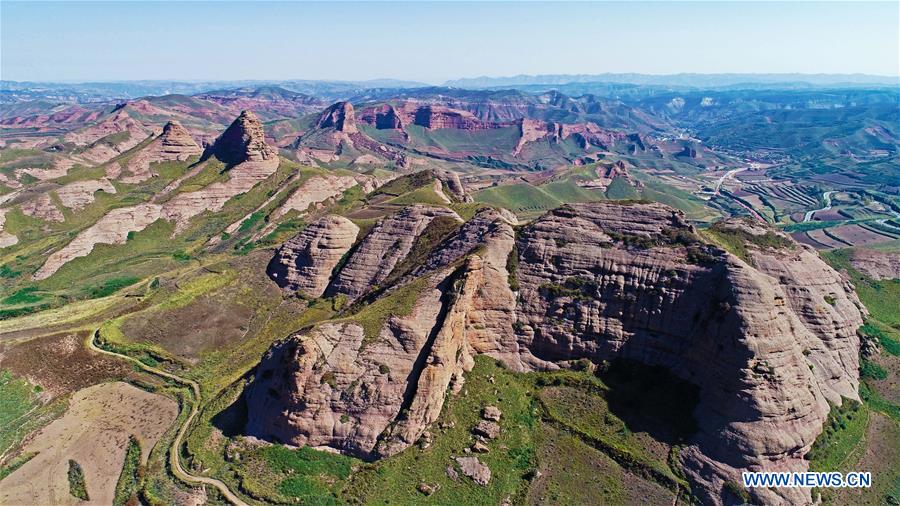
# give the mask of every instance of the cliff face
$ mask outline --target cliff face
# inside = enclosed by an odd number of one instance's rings
[[[382,220],[369,232],[342,269],[329,286],[326,293],[330,295],[345,295],[352,301],[356,299],[386,279],[396,265],[409,255],[416,239],[435,218],[443,217],[462,222],[461,218],[452,211],[442,207],[414,205]]]
[[[322,218],[311,224],[299,234],[286,242],[278,250],[268,267],[267,271],[270,277],[283,288],[301,292],[304,296],[312,298],[321,296],[326,289],[331,272],[355,241],[360,228],[346,218],[331,215]]]
[[[320,129],[332,128],[336,131],[351,134],[357,132],[355,116],[353,106],[348,102],[337,102],[325,110],[320,117],[316,126]]]
[[[699,388],[699,401],[694,412],[697,429],[680,455],[683,467],[705,503],[727,503],[726,481],[739,481],[741,470],[805,470],[804,457],[820,430],[832,403],[857,396],[858,340],[854,331],[862,322],[861,306],[847,283],[811,251],[774,232],[741,222],[721,224],[720,233],[732,233],[746,244],[745,260],[708,244],[679,212],[660,204],[598,204],[565,205],[513,234],[514,218],[494,210],[481,211],[442,242],[399,285],[418,279],[428,280],[409,317],[389,317],[373,340],[356,323],[328,323],[274,345],[248,388],[252,434],[298,444],[328,445],[369,459],[393,454],[416,441],[440,412],[447,391],[460,387],[476,353],[489,354],[518,371],[556,369],[582,357],[595,362],[625,358],[664,369]],[[420,230],[424,208],[385,219],[361,244],[331,286],[351,286],[355,298],[391,271],[410,249],[397,244],[400,229]],[[810,503],[808,490],[753,490],[757,500],[769,503]],[[508,258],[517,258],[515,293],[509,285]]]

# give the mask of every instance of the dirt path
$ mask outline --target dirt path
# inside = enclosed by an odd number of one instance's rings
[[[191,405],[191,410],[189,415],[182,425],[173,441],[169,451],[169,460],[173,474],[178,478],[189,483],[206,484],[216,487],[229,502],[236,506],[249,506],[231,491],[225,483],[217,479],[189,474],[182,466],[179,457],[181,444],[187,431],[198,412],[198,406],[202,398],[199,384],[195,382],[149,366],[132,357],[101,349],[94,344],[100,333],[98,328],[88,341],[89,348],[96,352],[117,357],[130,362],[145,371],[189,386],[194,394],[195,400]]]

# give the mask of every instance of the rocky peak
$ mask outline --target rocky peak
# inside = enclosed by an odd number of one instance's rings
[[[398,212],[379,221],[366,236],[328,288],[327,293],[331,295],[342,294],[353,300],[358,298],[386,279],[397,265],[405,259],[412,249],[418,236],[423,233],[430,223],[437,218],[446,218],[460,222],[464,221],[453,211],[443,207],[416,204],[405,208]]]
[[[338,102],[332,105],[325,110],[320,117],[316,125],[318,129],[332,128],[336,131],[343,132],[348,134],[357,133],[357,129],[354,108],[350,102],[342,101],[344,102]]]
[[[267,160],[277,157],[277,150],[266,143],[264,131],[261,122],[252,111],[244,110],[238,117],[215,142],[212,149],[213,153],[222,161],[229,164],[235,164],[247,161],[258,161]]]
[[[177,121],[173,120],[166,123],[159,137],[162,145],[163,151],[174,154],[199,155],[202,150],[187,130]]]

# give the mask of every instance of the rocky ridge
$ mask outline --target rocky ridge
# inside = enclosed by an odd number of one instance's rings
[[[437,246],[420,266],[397,284],[425,283],[409,316],[391,316],[373,337],[351,318],[345,322],[328,322],[272,346],[246,393],[252,418],[247,428],[251,434],[294,444],[326,445],[367,459],[391,455],[414,443],[438,416],[448,391],[459,389],[476,353],[487,353],[519,371],[556,369],[581,358],[595,362],[622,359],[663,367],[700,391],[694,412],[697,424],[679,458],[702,500],[716,505],[728,501],[727,483],[738,480],[742,470],[805,470],[804,456],[819,433],[831,404],[857,398],[858,339],[855,333],[864,311],[847,283],[812,252],[769,230],[757,230],[740,221],[722,228],[743,238],[750,253],[745,260],[706,243],[679,212],[660,204],[597,203],[563,206],[523,228],[516,237],[509,219],[493,209],[480,212]],[[335,276],[328,290],[358,298],[402,260],[410,248],[396,242],[399,230],[420,230],[424,208],[383,220],[357,247],[348,262]],[[811,503],[808,490],[752,490],[755,499],[769,503]],[[508,281],[507,260],[517,257],[515,292]]]
[[[354,243],[359,232],[359,227],[346,218],[334,215],[328,215],[312,223],[298,235],[284,243],[278,250],[269,265],[267,271],[270,277],[283,288],[300,292],[303,296],[311,298],[320,297],[325,291],[332,271]]]
[[[162,219],[175,223],[175,234],[182,232],[188,225],[190,219],[205,211],[220,211],[227,201],[235,196],[246,192],[278,170],[279,161],[275,149],[265,143],[261,122],[251,113],[245,110],[216,142],[211,151],[227,157],[236,156],[240,158],[231,158],[228,180],[213,183],[197,191],[180,193],[163,203],[153,201],[129,207],[113,209],[88,228],[82,231],[71,241],[62,248],[52,253],[31,278],[37,280],[46,279],[71,260],[89,255],[96,244],[124,244],[130,232],[139,232],[157,220]]]

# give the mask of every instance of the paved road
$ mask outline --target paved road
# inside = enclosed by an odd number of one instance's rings
[[[822,208],[806,212],[803,222],[807,222],[811,221],[815,213],[821,211],[825,211],[830,210],[832,206],[831,201],[831,195],[837,191],[826,191],[823,195],[826,205]]]
[[[132,357],[101,349],[95,345],[95,341],[99,336],[100,329],[96,329],[89,341],[89,348],[93,351],[126,360],[150,373],[167,378],[182,384],[190,386],[196,400],[191,405],[191,412],[180,428],[169,450],[169,463],[174,475],[185,482],[210,485],[216,487],[225,498],[235,506],[249,506],[231,491],[225,483],[217,479],[201,476],[193,475],[184,470],[179,457],[181,445],[188,428],[198,412],[197,407],[201,400],[200,386],[195,382],[147,365]]]
[[[726,180],[731,178],[738,173],[747,170],[746,166],[745,168],[734,169],[729,171],[717,180],[715,187],[715,193],[718,194],[722,185]]]

